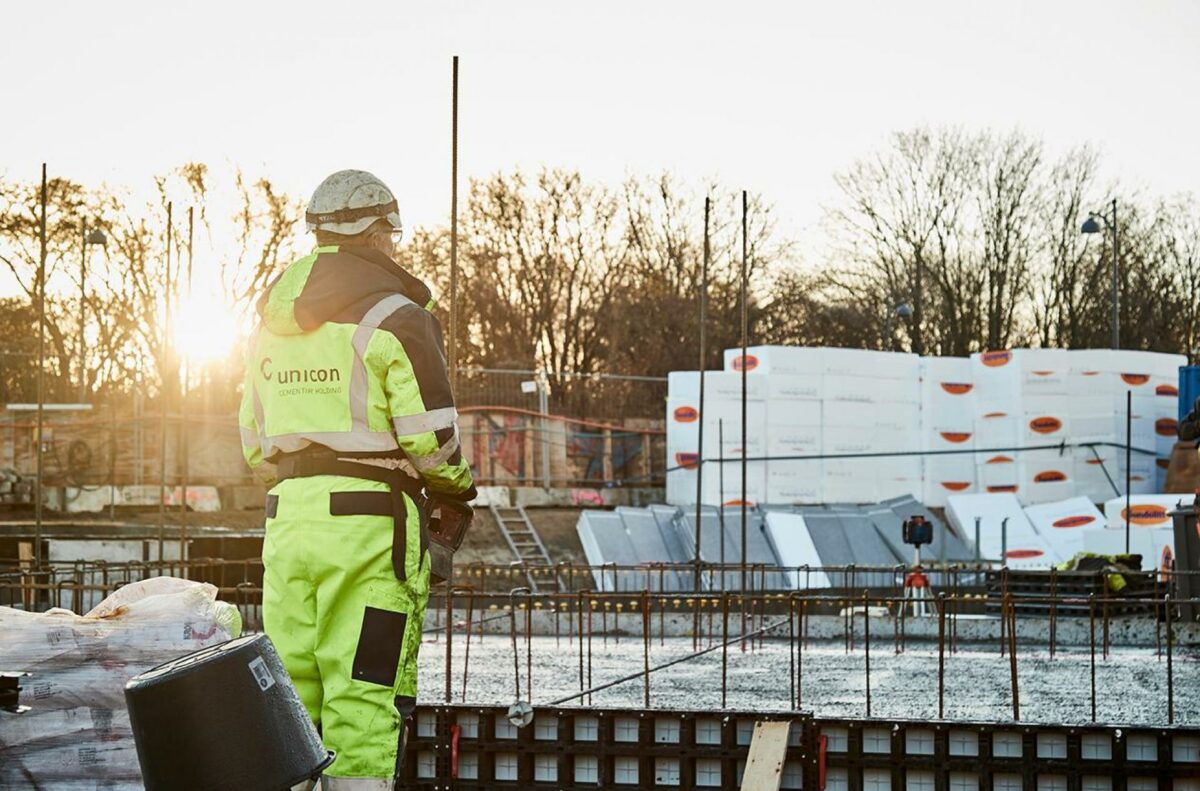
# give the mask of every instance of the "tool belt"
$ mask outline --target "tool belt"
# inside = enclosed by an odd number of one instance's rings
[[[340,459],[335,452],[324,448],[317,450],[307,450],[283,455],[276,460],[278,480],[326,475],[334,475],[376,481],[389,485],[393,523],[392,563],[397,579],[404,582],[407,578],[405,564],[407,541],[407,509],[403,498],[407,493],[418,510],[420,538],[419,563],[424,562],[426,550],[430,548],[428,531],[429,527],[430,504],[423,490],[423,483],[402,471]],[[431,575],[438,581],[450,578],[451,555],[431,552]]]

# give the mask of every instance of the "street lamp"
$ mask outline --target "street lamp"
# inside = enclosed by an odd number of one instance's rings
[[[1102,232],[1101,222],[1112,232],[1113,242],[1111,304],[1112,313],[1111,320],[1111,348],[1120,349],[1119,332],[1119,287],[1118,283],[1119,267],[1119,241],[1117,211],[1117,201],[1114,197],[1111,203],[1111,218],[1102,212],[1091,212],[1080,228],[1082,234],[1096,234]]]
[[[85,220],[81,220],[81,258],[79,315],[80,325],[78,344],[79,384],[78,403],[85,403],[86,389],[85,338],[86,306],[85,299],[86,293],[87,259],[88,246],[92,245],[107,246],[107,237],[99,227],[94,227],[89,231]]]
[[[892,335],[892,323],[894,316],[904,320],[909,319],[913,313],[912,307],[907,303],[899,303],[892,308],[887,317],[885,324],[885,331],[884,335],[886,343],[895,351],[895,341]]]

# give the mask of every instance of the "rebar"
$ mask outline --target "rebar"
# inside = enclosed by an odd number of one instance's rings
[[[1097,713],[1096,667],[1095,634],[1095,609],[1094,594],[1089,594],[1088,598],[1089,618],[1090,673],[1091,715],[1091,721],[1096,723]]]
[[[870,627],[869,594],[865,589],[862,596],[863,602],[864,630],[864,660],[865,680],[866,714],[867,718],[871,716],[870,660]]]
[[[1009,641],[1010,672],[1013,712],[1014,721],[1020,721],[1020,701],[1017,666],[1016,610],[1010,596],[1008,602],[1008,617],[1012,620],[1008,631]]]
[[[946,598],[944,592],[939,592],[938,599],[939,636],[938,641],[938,719],[944,719],[945,668],[945,610]]]
[[[1174,690],[1173,667],[1173,650],[1174,640],[1172,620],[1172,610],[1171,597],[1169,592],[1164,599],[1167,652],[1167,694],[1168,724],[1174,724]]]

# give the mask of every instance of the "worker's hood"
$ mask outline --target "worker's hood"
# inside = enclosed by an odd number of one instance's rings
[[[428,310],[432,303],[430,290],[424,283],[400,267],[385,254],[371,248],[352,246],[320,247],[317,252],[292,264],[269,285],[257,302],[257,311],[266,330],[278,335],[295,335],[314,330],[329,320],[356,322],[372,306],[384,297],[399,293]]]

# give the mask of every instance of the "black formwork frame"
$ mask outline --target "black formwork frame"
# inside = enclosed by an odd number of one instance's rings
[[[755,721],[791,721],[782,787],[832,791],[965,791],[1047,791],[1135,791],[1191,789],[1200,777],[1200,728],[966,722],[814,717],[810,713],[579,707],[536,707],[533,723],[520,729],[507,725],[506,707],[454,704],[420,707],[409,737],[405,763],[406,789],[554,788],[569,791],[580,789],[738,788]]]

